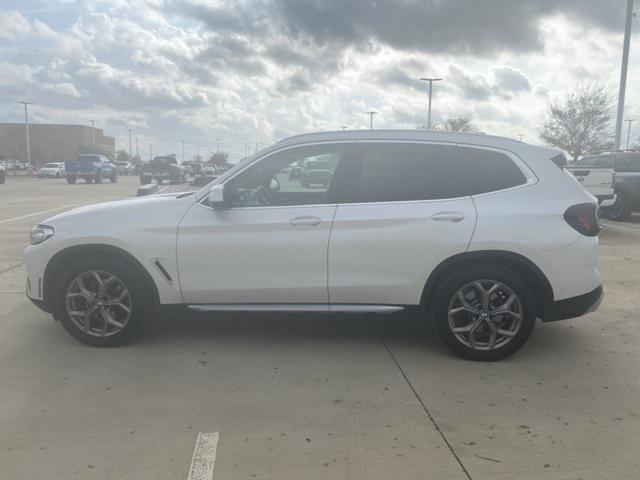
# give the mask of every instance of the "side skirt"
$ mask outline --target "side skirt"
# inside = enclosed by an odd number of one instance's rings
[[[370,313],[387,314],[396,313],[404,310],[404,306],[392,305],[374,305],[352,304],[246,304],[193,304],[187,306],[190,310],[202,312],[213,312],[217,311],[226,312],[311,312],[360,313]]]

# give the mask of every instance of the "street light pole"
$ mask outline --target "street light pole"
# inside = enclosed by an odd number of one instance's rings
[[[91,123],[92,133],[92,153],[96,154],[95,153],[96,148],[95,137],[95,120],[89,120],[89,123]]]
[[[431,120],[432,104],[433,83],[442,80],[441,78],[434,78],[424,77],[419,79],[422,81],[428,82],[429,86],[428,91],[428,117],[427,130],[431,130],[432,126]]]
[[[136,157],[139,161],[140,156],[139,155],[139,150],[138,139],[136,136],[135,140],[136,156]]]
[[[625,32],[623,48],[623,52],[620,82],[615,137],[615,149],[619,150],[620,148],[624,110],[626,87],[629,53],[634,1],[632,0],[627,0],[626,18],[625,25]]]
[[[183,139],[182,141],[182,161],[184,164],[185,160],[185,143]]]
[[[220,149],[219,151],[220,141],[223,139],[216,139],[216,153],[219,153]]]
[[[128,130],[129,140],[129,152],[130,158],[129,156],[130,160],[132,156],[132,132],[134,132],[134,130],[130,129]]]
[[[31,160],[30,143],[29,129],[28,114],[28,105],[33,105],[33,102],[20,101],[24,105],[25,117],[25,122],[26,144],[27,159],[28,169],[28,174],[32,174],[32,168],[33,168]]]
[[[369,116],[370,114],[370,129],[374,128],[373,127],[373,116],[379,112],[374,111],[370,111],[368,112],[364,112],[367,113]]]
[[[628,122],[628,129],[626,146],[626,150],[629,150],[630,146],[631,124],[636,120],[634,119],[627,119],[626,122]]]

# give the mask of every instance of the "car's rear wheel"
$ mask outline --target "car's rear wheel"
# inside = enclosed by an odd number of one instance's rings
[[[535,325],[536,315],[536,305],[532,291],[520,276],[505,268],[488,265],[477,265],[454,272],[446,278],[435,295],[433,313],[433,319],[438,336],[450,350],[467,359],[482,361],[493,361],[501,359],[519,350],[529,338]]]
[[[102,183],[102,173],[99,169],[95,176],[95,183],[98,184]]]
[[[54,318],[59,321],[68,333],[85,344],[100,347],[113,347],[123,343],[132,337],[150,315],[152,303],[147,287],[135,268],[118,258],[110,256],[93,256],[80,259],[62,272],[56,283],[53,306]]]
[[[113,183],[117,183],[118,177],[119,176],[115,173],[112,173],[110,177],[110,182]]]
[[[67,176],[66,179],[69,184],[75,184],[76,181],[76,177],[72,176]]]
[[[627,220],[630,215],[631,211],[625,194],[621,192],[616,192],[616,199],[615,203],[611,206],[603,209],[603,214],[608,218],[615,221],[622,221]]]
[[[4,184],[6,179],[5,174],[4,172],[0,172],[0,184]]]

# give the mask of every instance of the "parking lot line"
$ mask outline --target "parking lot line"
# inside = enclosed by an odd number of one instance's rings
[[[16,217],[0,220],[0,224],[8,223],[14,221],[20,220],[26,218],[43,214],[76,206],[79,204],[70,204],[64,206],[46,210],[36,212]]]
[[[212,480],[216,457],[217,445],[219,437],[218,432],[206,433],[200,433],[198,434],[189,471],[188,480]]]

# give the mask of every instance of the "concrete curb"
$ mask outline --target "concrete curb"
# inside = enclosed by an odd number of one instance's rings
[[[137,190],[137,197],[149,195],[155,193],[158,189],[158,184],[156,183],[151,183],[149,184],[140,186]]]

